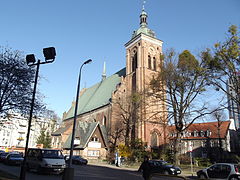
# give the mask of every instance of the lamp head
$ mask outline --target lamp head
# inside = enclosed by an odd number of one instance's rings
[[[35,63],[36,62],[35,55],[34,54],[30,54],[26,56],[27,65],[30,65]]]
[[[49,60],[54,60],[56,55],[56,52],[54,47],[47,47],[49,48],[44,48],[43,51],[44,56],[46,61]]]
[[[85,60],[84,64],[87,64],[92,62],[92,60],[90,59],[86,61]]]

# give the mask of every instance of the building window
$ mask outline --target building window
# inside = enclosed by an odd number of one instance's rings
[[[148,55],[148,68],[151,69],[152,68],[151,65],[151,57],[152,56]]]
[[[91,141],[96,142],[100,141],[99,140],[97,137],[93,137],[92,136]]]
[[[106,126],[106,115],[105,117],[104,115],[102,124]]]
[[[151,136],[151,146],[153,147],[158,146],[158,134],[155,132],[153,132]]]
[[[135,53],[132,58],[132,72],[134,72],[138,66],[137,61],[137,52],[133,52]]]
[[[153,57],[153,69],[155,72],[157,68],[156,65],[157,67],[156,63],[156,59],[157,58]]]
[[[88,156],[95,157],[99,157],[100,153],[100,151],[98,150],[88,150]]]

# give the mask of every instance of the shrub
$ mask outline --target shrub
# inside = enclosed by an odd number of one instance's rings
[[[184,165],[188,164],[188,166],[191,162],[191,160],[189,156],[184,154],[179,156],[180,164],[186,164]]]

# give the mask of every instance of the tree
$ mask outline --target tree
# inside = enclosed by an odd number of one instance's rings
[[[209,69],[209,76],[211,76],[209,84],[215,85],[216,90],[220,90],[225,93],[226,93],[229,98],[233,100],[236,104],[234,111],[239,112],[240,102],[240,78],[239,80],[240,74],[240,40],[237,26],[233,25],[229,27],[229,28],[226,40],[223,42],[216,43],[212,49],[207,48],[206,50],[201,53],[202,60],[205,64],[205,67]],[[228,89],[225,88],[228,87]]]
[[[24,114],[28,113],[30,108],[30,104],[32,96],[32,90],[31,86],[34,81],[35,73],[34,69],[28,67],[23,57],[22,52],[15,50],[15,51],[7,47],[0,47],[0,114],[7,114],[10,110],[14,110],[14,112],[20,112]],[[34,109],[39,109],[43,106],[40,100],[40,96],[38,96],[37,100],[36,98]]]
[[[224,117],[225,119],[224,112],[222,110],[220,111],[215,111],[212,115],[217,122],[217,127],[216,127],[217,129],[218,141],[220,153],[221,156],[221,153],[223,150],[221,136],[221,131],[220,133],[221,129],[221,128],[223,121]]]
[[[163,101],[166,105],[168,109],[168,116],[169,122],[173,124],[175,128],[176,132],[176,136],[173,140],[173,146],[174,160],[178,165],[179,163],[178,159],[179,153],[180,134],[186,129],[197,119],[211,113],[207,111],[207,103],[203,101],[204,97],[205,88],[208,83],[208,72],[196,58],[187,50],[183,51],[178,57],[175,52],[172,48],[164,54],[164,62],[161,67],[161,71],[158,73],[158,76],[153,78],[151,82],[151,87],[152,91],[149,95],[154,97],[160,101]],[[166,112],[159,111],[156,113],[164,113]]]
[[[37,139],[37,144],[43,144],[43,147],[46,148],[51,148],[51,137],[48,131],[45,135],[45,129],[42,129],[40,133],[40,135]]]
[[[132,145],[130,146],[133,148],[135,147],[136,137],[136,126],[138,122],[138,109],[139,109],[142,102],[141,94],[136,92],[130,95],[122,96],[120,99],[118,98],[113,99],[113,102],[115,110],[113,115],[116,120],[121,123],[117,123],[117,128],[118,130],[115,129],[115,135],[117,131],[118,133],[120,139],[121,135],[124,140],[126,146]]]

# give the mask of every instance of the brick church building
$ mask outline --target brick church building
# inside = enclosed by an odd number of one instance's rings
[[[113,142],[117,145],[127,141],[127,135],[130,138],[140,139],[147,144],[148,149],[155,148],[166,143],[166,133],[167,114],[157,113],[166,110],[166,105],[162,102],[156,101],[153,97],[149,97],[147,93],[149,90],[149,84],[151,80],[160,70],[160,65],[163,63],[161,58],[162,52],[162,41],[156,38],[155,32],[148,28],[146,11],[143,9],[140,15],[140,26],[137,30],[133,32],[131,39],[125,44],[126,52],[126,67],[118,71],[107,78],[105,74],[105,64],[101,81],[91,87],[82,89],[80,93],[79,103],[77,109],[77,121],[74,145],[74,154],[79,154],[90,159],[102,159],[106,158],[109,147]],[[74,118],[75,103],[74,101],[68,111],[64,112],[62,126],[52,134],[52,144],[53,148],[60,148],[68,151],[70,147],[73,120]],[[138,94],[137,99],[141,99],[141,103],[134,102],[130,102],[134,95]]]

